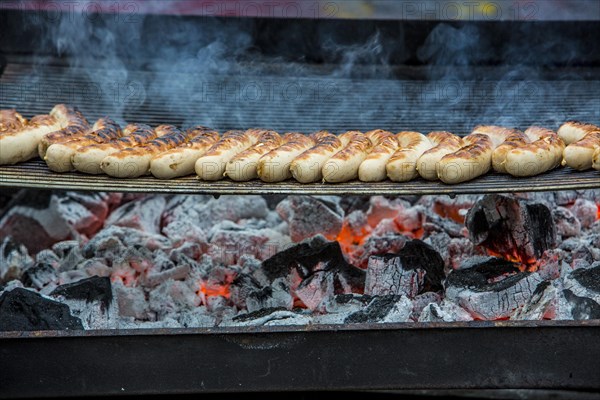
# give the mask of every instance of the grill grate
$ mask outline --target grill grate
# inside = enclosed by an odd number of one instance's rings
[[[600,174],[596,171],[576,172],[567,168],[561,168],[546,174],[530,178],[518,178],[497,174],[489,174],[472,181],[456,185],[448,185],[438,182],[431,182],[420,179],[405,183],[396,183],[389,181],[374,183],[353,182],[338,184],[301,184],[293,181],[271,184],[255,181],[243,183],[226,180],[214,182],[202,182],[193,177],[188,177],[165,181],[147,177],[132,179],[117,179],[102,175],[92,176],[74,172],[61,174],[50,172],[41,159],[17,165],[0,167],[0,186],[42,189],[67,189],[74,190],[155,193],[206,194],[311,194],[344,195],[385,195],[466,194],[544,191],[575,189],[593,189],[600,188]]]
[[[122,71],[44,66],[22,63],[9,63],[0,80],[0,108],[16,108],[27,116],[48,112],[55,104],[62,102],[77,105],[91,121],[105,115],[124,121],[154,124],[167,123],[184,126],[198,123],[222,130],[260,126],[278,130],[308,132],[325,128],[337,133],[350,129],[367,130],[377,128],[420,131],[447,130],[464,134],[480,123],[525,127],[538,124],[554,128],[569,118],[595,122],[600,121],[600,80],[522,81],[511,80],[481,81],[460,81],[449,78],[435,81],[337,78],[329,73],[318,76],[291,78],[280,73],[263,76],[187,74],[182,72]],[[389,195],[416,194],[510,192],[600,188],[600,175],[595,171],[580,173],[565,169],[528,179],[516,179],[508,176],[492,174],[467,183],[452,186],[420,180],[402,184],[387,182],[368,184],[357,182],[342,184],[300,184],[293,182],[270,184],[260,182],[236,183],[227,180],[207,183],[190,177],[169,181],[160,181],[150,177],[131,180],[120,180],[102,176],[89,176],[76,173],[52,174],[40,160],[13,166],[0,167],[0,186],[37,188],[141,192],[235,194],[275,193]]]

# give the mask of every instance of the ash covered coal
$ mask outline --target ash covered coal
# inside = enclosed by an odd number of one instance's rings
[[[0,226],[0,318],[8,329],[126,329],[133,328],[332,324],[493,320],[587,319],[600,317],[600,191],[579,191],[501,196],[421,196],[400,197],[270,196],[185,196],[94,194],[67,192],[34,192],[25,190],[4,195]]]

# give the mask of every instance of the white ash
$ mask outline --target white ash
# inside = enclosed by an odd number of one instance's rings
[[[409,318],[413,321],[418,321],[423,310],[427,306],[433,303],[438,304],[443,301],[443,297],[441,293],[433,292],[426,292],[416,296],[413,300],[412,312]]]
[[[555,288],[549,281],[545,281],[537,286],[532,296],[521,308],[517,310],[515,314],[511,315],[509,319],[516,320],[541,320],[550,313],[555,301],[557,292]]]
[[[290,196],[277,205],[276,210],[280,217],[287,222],[291,238],[295,242],[299,242],[305,239],[313,237],[317,234],[321,234],[331,239],[337,237],[342,227],[344,213],[339,204],[339,200],[332,196]]]
[[[164,197],[160,196],[142,198],[126,203],[114,210],[106,220],[104,224],[105,228],[112,225],[133,228],[150,233],[159,234],[160,230],[161,217],[166,206],[166,201]]]
[[[557,234],[565,238],[572,237],[580,235],[581,231],[581,224],[578,218],[577,219],[570,210],[564,207],[557,207],[552,210],[552,216],[556,226]]]
[[[433,302],[424,307],[418,319],[419,322],[444,322],[467,321],[473,321],[473,316],[468,312],[454,303],[448,300],[444,300],[439,303]]]
[[[14,242],[11,237],[5,237],[0,244],[0,283],[9,281],[20,278],[24,270],[33,264],[33,259],[28,253],[27,249],[24,245]]]

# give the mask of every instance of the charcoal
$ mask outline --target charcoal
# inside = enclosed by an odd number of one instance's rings
[[[50,249],[45,249],[36,254],[35,259],[35,263],[41,263],[48,264],[57,269],[59,268],[61,261],[60,257]]]
[[[424,307],[419,316],[418,321],[421,322],[444,322],[467,321],[473,320],[473,318],[467,311],[450,301],[445,300],[440,303],[431,303]]]
[[[430,236],[434,234],[443,232],[454,238],[460,238],[464,237],[464,226],[452,220],[444,218],[435,213],[429,212],[422,208],[421,209],[421,213],[424,217],[420,227],[423,231],[424,237]]]
[[[588,229],[594,224],[597,219],[598,209],[598,205],[594,202],[589,200],[583,199],[577,199],[573,205],[570,210],[575,216],[578,220],[580,224],[582,229]]]
[[[237,263],[241,255],[250,255],[260,260],[264,260],[274,255],[290,241],[272,229],[248,230],[238,227],[225,224],[226,229],[217,229],[211,234],[210,241],[211,246],[208,252],[217,262],[221,262],[227,265],[233,265]]]
[[[146,320],[150,319],[154,316],[150,311],[149,305],[146,299],[145,293],[141,287],[129,287],[125,286],[120,282],[113,282],[114,293],[118,304],[119,315],[125,317],[132,317],[139,320]]]
[[[168,314],[175,313],[185,309],[190,309],[199,305],[199,299],[195,292],[184,282],[180,281],[168,280],[149,292],[149,305],[151,310],[155,312],[159,317],[163,317]]]
[[[516,259],[526,264],[532,263],[546,251],[554,246],[556,242],[556,229],[550,210],[542,204],[530,203],[510,197],[499,195],[485,195],[467,214],[466,225],[468,229],[470,238],[475,244],[480,245],[497,254],[509,259]]]
[[[368,237],[363,246],[362,252],[358,253],[355,259],[351,260],[353,265],[363,269],[367,268],[370,257],[374,255],[382,255],[386,253],[396,253],[401,250],[409,239],[403,235],[395,233],[389,233],[382,236],[377,236],[373,235]]]
[[[365,212],[369,209],[370,205],[370,196],[345,196],[340,199],[339,204],[343,211],[345,216],[355,211]]]
[[[412,302],[404,296],[388,295],[384,296],[375,296],[364,309],[350,315],[345,319],[344,323],[364,323],[387,322],[408,322],[412,309]]]
[[[465,218],[467,213],[473,206],[480,197],[477,195],[460,195],[452,198],[447,196],[434,196],[431,200],[432,203],[431,207],[434,212],[443,218],[451,220],[459,224],[464,224]]]
[[[294,300],[290,293],[290,288],[288,284],[284,279],[280,278],[275,280],[271,285],[255,291],[251,292],[246,299],[246,307],[249,312],[255,311],[264,308],[275,308],[282,307],[289,310],[293,309]]]
[[[160,250],[156,250],[147,258],[147,262],[143,262],[140,266],[141,270],[139,271],[142,275],[142,283],[146,288],[154,287],[170,279],[177,280],[182,280],[187,277],[191,270],[190,264],[186,264],[176,265],[164,251]]]
[[[114,210],[106,220],[104,225],[105,227],[113,225],[117,226],[133,228],[150,233],[159,234],[160,230],[161,217],[166,205],[166,201],[164,196],[150,196],[124,204]]]
[[[369,260],[366,277],[365,294],[372,295],[403,295],[413,299],[417,294],[432,291],[442,291],[442,281],[444,277],[444,263],[440,255],[430,246],[419,240],[411,240],[396,254],[386,254],[382,256],[372,256]]]
[[[60,300],[69,306],[71,313],[82,321],[85,329],[104,329],[114,327],[115,319],[118,313],[116,309],[116,302],[113,302],[112,286],[109,278],[96,276],[80,280],[76,282],[62,285],[57,287],[50,295]]]
[[[57,264],[57,268],[59,272],[71,270],[76,268],[84,259],[82,254],[80,245],[78,241],[70,240],[72,241],[65,241],[56,243],[52,248],[53,251],[59,259]]]
[[[185,310],[180,313],[178,320],[181,325],[186,328],[205,328],[214,327],[217,323],[214,315],[207,311],[206,307],[196,307],[190,310]]]
[[[576,296],[588,298],[600,304],[600,262],[598,262],[593,264],[590,268],[580,268],[573,271],[564,279],[564,289],[572,292]]]
[[[288,325],[308,325],[311,321],[309,317],[281,308],[268,308],[257,311],[240,315],[233,317],[230,323],[222,324],[223,326],[230,325],[259,326]]]
[[[288,223],[290,234],[292,241],[297,242],[310,238],[318,234],[321,234],[330,240],[335,239],[339,234],[342,227],[343,215],[343,211],[336,202],[326,197],[306,196],[289,196],[287,199],[280,202],[277,207],[277,211],[281,218]]]
[[[170,259],[177,264],[183,263],[185,262],[190,263],[190,260],[199,260],[202,253],[206,251],[206,250],[196,243],[185,243],[178,247],[171,250],[169,254]]]
[[[14,241],[11,236],[9,236],[4,238],[0,244],[0,283],[7,282],[11,280],[20,278],[24,270],[31,266],[33,260],[30,256],[26,247],[25,246]]]
[[[271,210],[275,210],[277,206],[281,201],[285,200],[288,196],[283,194],[273,194],[269,195],[262,195],[262,196],[266,203],[268,208]]]
[[[445,282],[446,290],[446,298],[454,302],[471,313],[476,318],[487,320],[494,320],[510,317],[517,310],[523,307],[531,298],[538,285],[544,282],[538,273],[521,272],[516,264],[497,258],[490,258],[471,267],[453,271],[448,276]]]
[[[71,315],[68,306],[46,298],[29,290],[21,288],[16,288],[10,291],[6,291],[0,295],[0,331],[25,331],[48,330],[82,330],[83,326],[80,319]]]
[[[538,261],[537,267],[537,271],[540,276],[544,280],[551,280],[558,279],[561,275],[563,264],[564,253],[559,249],[555,249],[546,251]]]
[[[557,292],[554,286],[552,286],[550,282],[546,281],[539,284],[534,291],[532,297],[514,314],[509,318],[513,320],[542,320],[545,316],[549,314],[554,304]]]
[[[36,263],[23,272],[21,279],[25,286],[35,288],[39,290],[47,286],[58,282],[58,274],[54,267],[49,264],[43,263]]]
[[[172,244],[170,240],[160,235],[153,234],[130,228],[124,227],[111,226],[104,229],[88,242],[84,246],[81,253],[87,258],[102,256],[106,249],[112,249],[110,256],[114,257],[128,247],[138,246],[151,250],[172,248]]]
[[[348,315],[358,311],[364,308],[372,301],[373,296],[351,293],[349,294],[342,294],[336,296],[325,304],[325,312],[333,314],[346,314]]]
[[[579,320],[600,319],[600,304],[592,299],[585,297],[578,296],[568,289],[563,291],[563,293],[571,308],[571,317],[575,320]]]
[[[412,298],[413,306],[410,318],[411,321],[418,321],[423,310],[426,306],[433,303],[438,304],[442,301],[443,297],[442,293],[431,292],[427,292],[416,296],[413,300]]]
[[[581,225],[578,219],[573,215],[569,209],[562,207],[557,207],[552,210],[552,215],[556,229],[557,234],[565,238],[570,237],[578,236],[581,232]]]
[[[261,290],[261,285],[259,281],[253,276],[249,274],[245,273],[238,273],[235,277],[230,287],[230,298],[234,305],[241,309],[246,308],[247,299],[250,294]]]

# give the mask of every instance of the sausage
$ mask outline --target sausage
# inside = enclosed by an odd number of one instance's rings
[[[121,150],[126,148],[138,146],[156,138],[165,133],[160,127],[153,129],[149,126],[144,124],[128,124],[123,131],[123,137],[103,143],[94,144],[78,148],[77,152],[73,156],[71,161],[74,168],[78,171],[90,174],[98,174],[103,173],[100,164],[104,158]]]
[[[569,145],[582,139],[591,132],[598,131],[600,130],[600,127],[592,124],[584,123],[577,121],[568,121],[561,125],[557,133],[566,145]]]
[[[195,171],[200,179],[211,181],[219,180],[223,178],[227,164],[233,157],[257,143],[263,130],[255,129],[250,129],[245,131],[232,131],[226,132],[220,140],[208,149],[206,153],[197,160],[195,164]]]
[[[446,184],[455,184],[471,180],[488,172],[492,166],[492,156],[494,149],[494,143],[490,136],[483,134],[471,134],[463,139],[466,146],[455,152],[447,155],[442,158],[437,166],[439,179]]]
[[[325,162],[322,169],[323,182],[337,183],[350,181],[357,178],[360,165],[366,158],[372,148],[373,144],[369,138],[363,133],[356,131],[351,134],[350,141],[347,146]]]
[[[55,132],[49,133],[43,136],[38,145],[38,153],[40,158],[44,159],[48,147],[52,144],[59,143],[63,143],[78,136],[81,136],[89,132],[90,126],[88,122],[83,115],[75,108],[67,107],[66,119],[61,129]]]
[[[100,167],[104,173],[110,176],[120,178],[134,178],[148,174],[152,157],[165,151],[174,148],[190,139],[191,132],[184,133],[175,127],[170,125],[161,125],[155,129],[166,132],[159,137],[139,146],[124,149],[107,156],[101,162]]]
[[[264,131],[261,136],[258,143],[246,150],[238,154],[227,163],[225,174],[226,176],[235,181],[249,181],[258,177],[257,168],[258,162],[261,157],[278,147],[283,143],[283,139],[277,132],[271,131]]]
[[[580,140],[570,144],[564,148],[562,165],[571,167],[572,168],[581,171],[587,170],[593,167],[593,157],[596,149],[600,148],[600,128],[598,131],[590,132]]]
[[[521,147],[531,142],[528,136],[524,133],[520,131],[515,130],[512,134],[508,136],[504,143],[500,145],[493,151],[492,158],[492,167],[496,172],[503,173],[507,173],[505,166],[506,160],[506,154],[513,149]]]
[[[487,136],[491,139],[494,149],[498,147],[502,144],[512,135],[520,131],[515,128],[509,128],[500,126],[490,125],[477,125],[470,134],[482,134]]]
[[[318,182],[323,178],[322,169],[325,163],[335,154],[344,148],[344,141],[349,140],[349,135],[340,135],[340,137],[335,135],[322,133],[315,145],[298,156],[290,163],[290,171],[294,179],[302,183]]]
[[[562,139],[555,133],[545,128],[536,127],[532,127],[524,132],[530,137],[541,137],[539,139],[520,147],[511,150],[507,152],[505,166],[507,172],[514,176],[521,177],[534,176],[552,170],[560,165],[565,145]]]
[[[417,167],[417,162],[424,152],[432,148],[433,144],[426,136],[418,132],[404,131],[397,134],[396,138],[398,143],[398,148],[386,165],[387,176],[393,181],[398,182],[404,182],[412,180],[418,176]]]
[[[594,153],[593,156],[593,162],[592,166],[595,170],[599,170],[600,172],[600,148],[597,148]]]
[[[364,160],[359,166],[358,175],[359,180],[366,182],[376,182],[385,180],[387,176],[386,166],[399,147],[398,139],[391,132],[381,131],[385,133],[374,143],[374,147]],[[370,137],[372,143],[374,138]],[[366,133],[367,137],[369,137],[369,133]]]
[[[9,109],[5,110],[0,110],[0,137],[5,133],[15,132],[21,130],[25,128],[27,124],[27,119],[25,118],[19,113],[14,109]]]
[[[39,115],[32,118],[23,129],[7,131],[3,132],[0,138],[0,165],[9,164],[14,164],[28,160],[38,155],[38,145],[41,140],[46,134],[57,131],[66,126],[69,114],[73,110],[63,104],[59,104],[54,107],[48,115]]]
[[[365,133],[365,136],[372,142],[373,146],[377,146],[380,143],[386,139],[390,137],[394,137],[396,136],[392,133],[388,131],[380,129],[375,129],[377,130],[372,130]]]
[[[428,180],[438,180],[437,166],[438,164],[444,156],[459,150],[463,146],[463,142],[461,138],[449,132],[440,131],[442,132],[431,132],[427,137],[434,146],[430,149],[424,152],[418,160],[416,166],[416,168],[420,176]]]
[[[57,172],[66,172],[73,171],[72,158],[79,148],[89,145],[108,142],[112,140],[122,137],[122,131],[119,125],[108,117],[105,117],[98,120],[92,127],[92,131],[84,135],[78,135],[67,142],[51,144],[47,150],[44,159],[51,170]]]
[[[290,170],[290,166],[293,160],[298,156],[315,145],[317,139],[324,135],[320,132],[311,136],[295,132],[286,134],[286,142],[282,145],[267,153],[259,159],[257,166],[257,174],[260,179],[265,182],[280,182],[292,178],[292,174]]]
[[[150,163],[150,171],[154,177],[161,179],[170,179],[193,174],[196,161],[213,145],[219,140],[219,133],[209,128],[197,126],[187,130],[194,133],[192,139],[182,145],[154,156]]]

